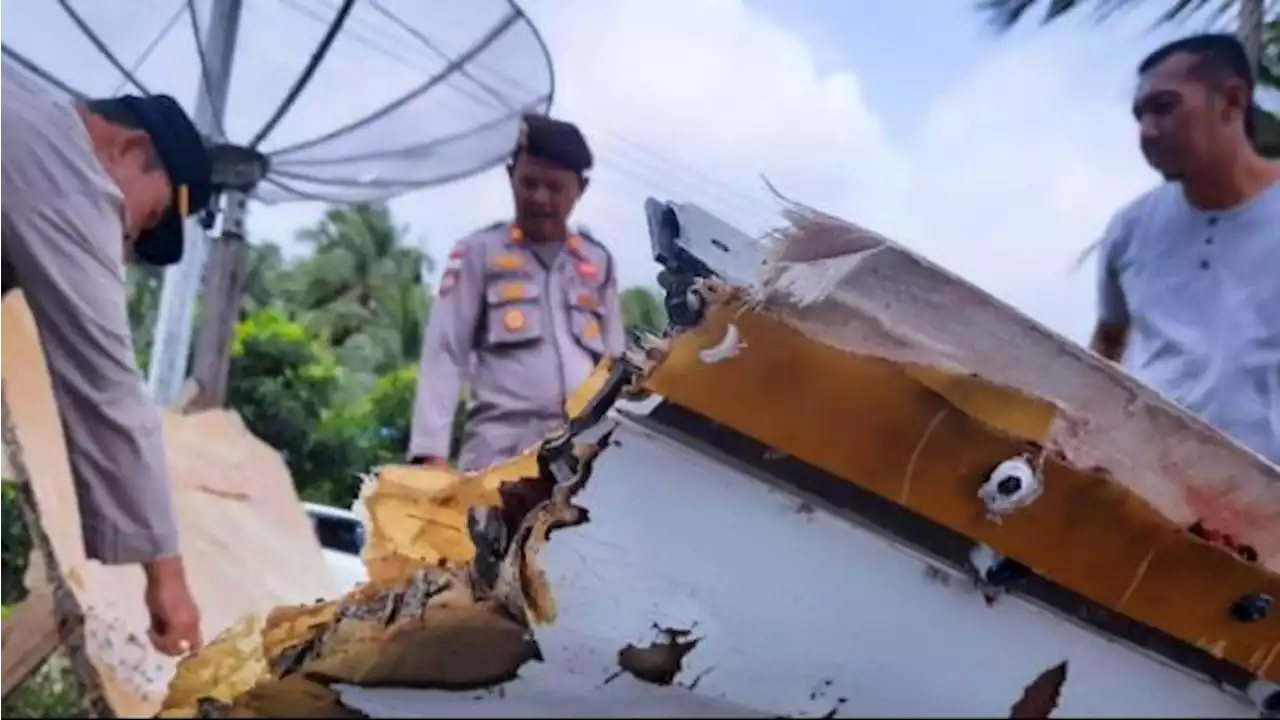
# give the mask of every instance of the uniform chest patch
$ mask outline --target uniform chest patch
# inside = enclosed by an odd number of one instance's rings
[[[514,253],[501,253],[492,258],[490,265],[494,270],[509,271],[519,270],[525,266],[525,260],[521,255]]]

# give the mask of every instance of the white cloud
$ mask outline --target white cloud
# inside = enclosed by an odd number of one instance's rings
[[[1154,180],[1137,153],[1128,112],[1127,57],[1098,68],[1090,46],[1065,42],[1058,32],[1003,46],[969,76],[938,98],[914,139],[892,146],[852,73],[818,75],[813,54],[797,38],[735,0],[658,0],[597,3],[582,1],[532,4],[530,9],[556,54],[560,92],[556,112],[581,124],[596,146],[601,166],[577,217],[613,246],[627,283],[649,283],[653,274],[640,204],[647,193],[700,202],[751,229],[764,229],[777,207],[760,186],[763,172],[789,196],[889,234],[1077,341],[1088,333],[1094,308],[1092,264],[1073,271],[1073,260],[1093,241],[1113,211]],[[502,176],[497,174],[399,203],[431,237],[437,255],[452,236],[506,212],[508,202]],[[653,157],[618,136],[658,151]]]
[[[1156,180],[1137,151],[1136,130],[1128,114],[1129,75],[1117,76],[1114,70],[1137,65],[1116,57],[1103,72],[1088,60],[1094,47],[1062,43],[1060,35],[1007,47],[938,99],[908,155],[912,174],[899,227],[905,241],[917,250],[1062,333],[1081,341],[1092,327],[1094,268],[1092,260],[1077,271],[1072,267],[1082,251],[1095,240],[1112,213]]]
[[[557,71],[555,114],[581,125],[598,156],[593,181],[575,218],[613,247],[624,282],[652,284],[654,273],[642,209],[646,196],[697,201],[747,229],[760,233],[777,222],[776,203],[765,190],[762,174],[791,195],[817,205],[842,208],[859,217],[875,217],[892,206],[906,177],[906,164],[887,143],[852,74],[818,75],[813,53],[795,37],[734,0],[652,1],[530,3],[528,9],[554,51]],[[399,200],[394,207],[430,238],[431,250],[438,256],[462,233],[509,214],[510,202],[501,170],[475,179]]]
[[[984,63],[938,98],[913,137],[890,136],[860,90],[856,71],[820,74],[815,53],[794,34],[737,0],[526,0],[526,8],[552,48],[558,77],[555,115],[578,122],[594,146],[599,165],[577,217],[614,249],[625,284],[653,282],[642,203],[648,194],[698,202],[749,230],[761,230],[776,221],[776,205],[763,188],[762,173],[791,197],[885,232],[1077,340],[1088,330],[1093,310],[1091,267],[1072,275],[1070,264],[1118,206],[1155,180],[1139,159],[1128,114],[1128,73],[1136,57],[1103,52],[1123,31],[1094,29],[1092,46],[1062,32],[1037,31],[997,45]],[[426,238],[433,255],[441,258],[455,238],[511,212],[504,173],[498,170],[456,184],[407,196],[393,203],[398,214]],[[345,112],[377,90],[375,82],[308,90],[307,110],[288,122],[327,127],[326,103]],[[254,207],[249,223],[252,236],[286,242],[294,229],[318,216],[317,206]],[[281,64],[289,59],[269,51],[271,43],[290,41],[278,31],[254,23],[239,62]],[[385,60],[367,75],[402,84],[409,78]]]

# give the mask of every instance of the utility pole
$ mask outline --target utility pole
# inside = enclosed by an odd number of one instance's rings
[[[181,261],[165,270],[157,319],[153,335],[155,339],[148,369],[148,386],[154,400],[162,406],[168,406],[178,398],[187,373],[192,337],[192,328],[196,299],[201,287],[201,278],[209,248],[205,229],[197,218],[187,219],[184,228],[185,252]],[[243,0],[213,0],[208,20],[203,60],[206,64],[198,83],[195,123],[207,139],[225,143],[223,129]]]
[[[225,405],[228,386],[232,340],[241,305],[248,252],[244,228],[244,221],[248,195],[241,189],[226,192],[222,231],[212,244],[203,284],[204,313],[195,347],[193,375],[199,388],[196,397],[190,405],[192,410],[221,407]]]

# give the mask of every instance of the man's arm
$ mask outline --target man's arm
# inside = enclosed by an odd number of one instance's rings
[[[123,231],[119,207],[107,196],[73,195],[5,214],[6,250],[36,321],[55,399],[62,422],[88,557],[109,564],[146,563],[179,554],[178,534],[166,472],[158,412],[145,393],[136,365],[126,307],[126,296],[122,263]]]
[[[1099,245],[1097,282],[1098,320],[1090,342],[1090,349],[1104,358],[1113,362],[1120,362],[1126,349],[1130,323],[1129,311],[1116,264],[1117,250],[1125,223],[1124,215],[1117,215],[1109,225]]]
[[[1113,362],[1120,362],[1123,357],[1127,342],[1128,324],[1108,323],[1100,321],[1095,327],[1090,343],[1090,349],[1104,358]]]
[[[484,291],[484,254],[465,240],[458,243],[450,254],[437,299],[433,306],[424,339],[410,434],[409,460],[442,463],[448,460],[453,420],[464,381],[469,370],[474,338]]]

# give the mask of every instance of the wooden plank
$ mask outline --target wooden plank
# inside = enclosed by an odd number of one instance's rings
[[[41,588],[40,592],[48,596],[50,613],[54,619],[55,645],[60,643],[65,649],[72,668],[72,673],[80,689],[81,704],[88,717],[109,718],[117,717],[103,695],[101,677],[89,659],[84,646],[83,621],[84,616],[82,608],[65,581],[39,513],[20,441],[12,421],[12,414],[4,388],[0,384],[0,424],[4,453],[18,483],[21,508],[32,542],[32,565],[45,572],[46,585],[35,583],[29,566],[27,586]]]
[[[7,698],[11,691],[19,687],[44,664],[45,660],[59,647],[60,639],[55,615],[52,595],[45,590],[30,595],[13,610],[8,618],[3,621],[2,642],[3,663],[0,672],[3,689],[3,697]]]

